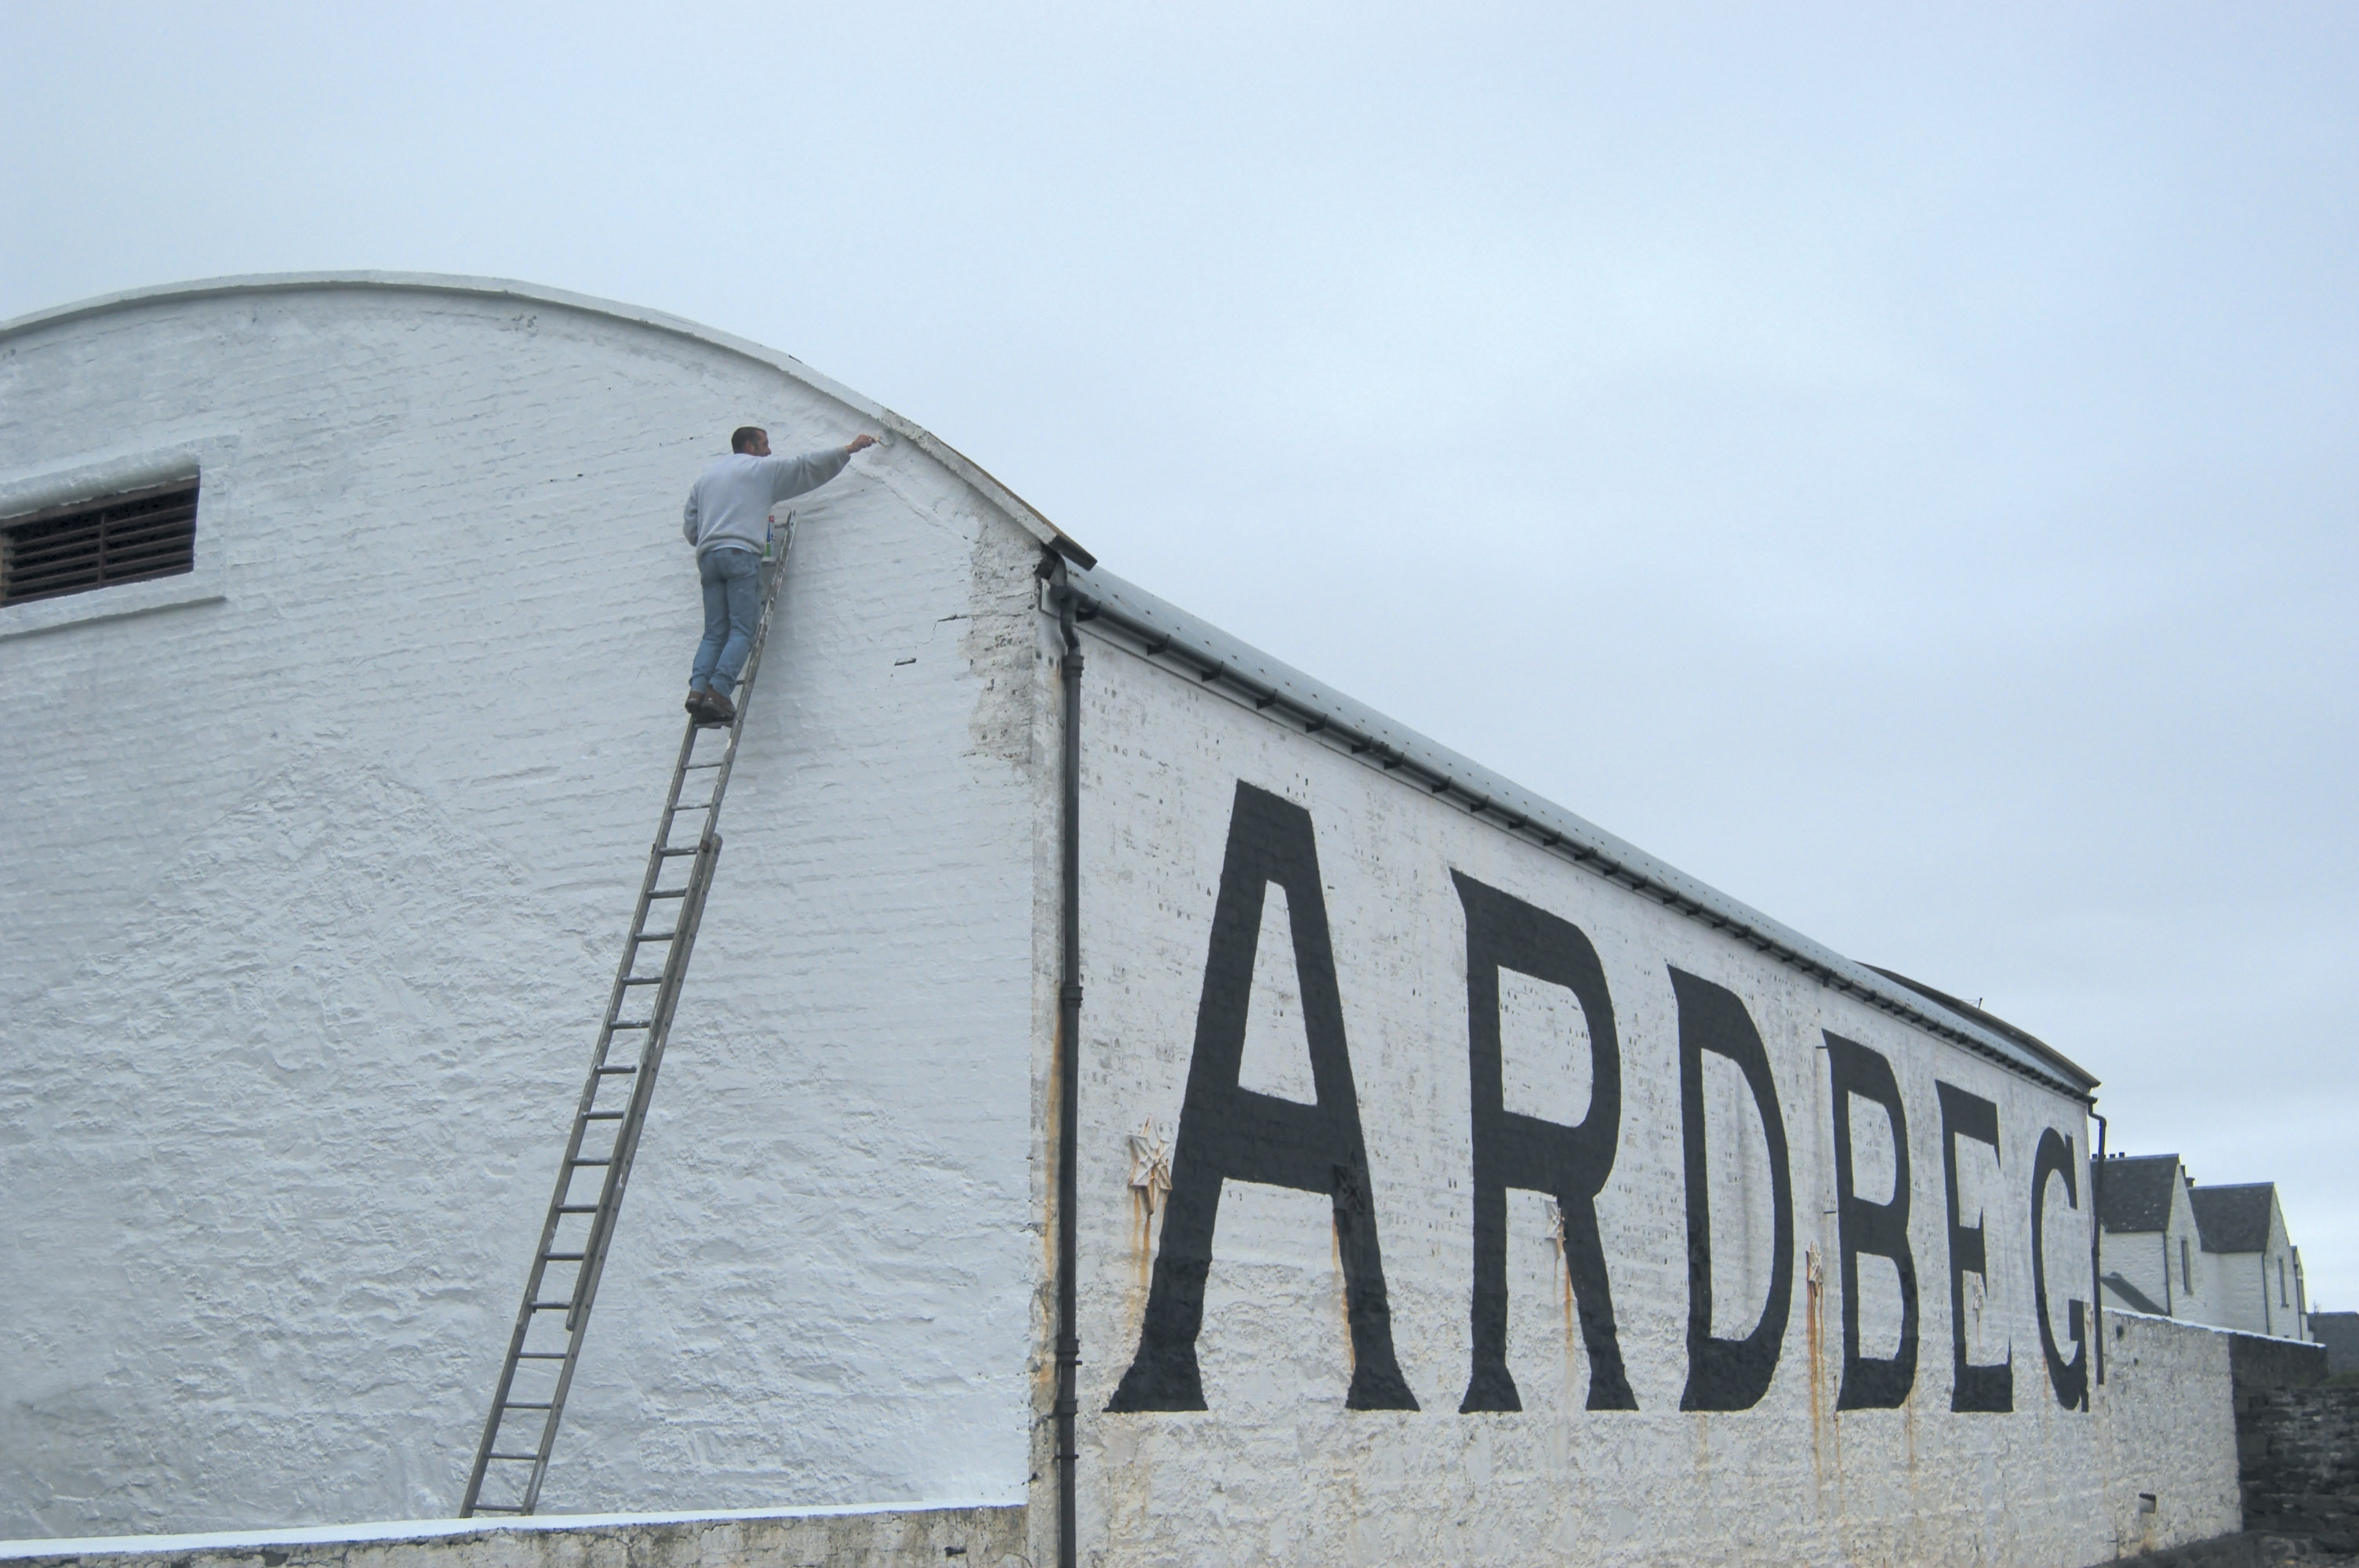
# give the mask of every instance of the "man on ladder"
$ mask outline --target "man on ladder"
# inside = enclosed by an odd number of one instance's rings
[[[770,508],[777,502],[815,490],[839,474],[853,454],[877,443],[876,438],[863,432],[845,446],[827,448],[793,457],[772,456],[766,430],[749,425],[733,432],[731,455],[714,460],[695,482],[684,509],[683,535],[696,549],[705,617],[704,633],[695,654],[685,708],[701,724],[728,725],[736,719],[731,695],[749,652],[759,611],[761,559],[767,541]]]

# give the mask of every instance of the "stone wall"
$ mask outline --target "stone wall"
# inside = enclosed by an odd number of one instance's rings
[[[2110,1311],[2104,1314],[2105,1379],[2095,1401],[2105,1476],[2104,1506],[2115,1553],[2147,1552],[2228,1534],[2239,1529],[2240,1509],[2232,1363],[2234,1336],[2197,1324]]]
[[[492,1527],[473,1523],[419,1527],[266,1532],[242,1537],[193,1537],[71,1542],[70,1550],[44,1552],[26,1542],[0,1545],[0,1558],[15,1568],[1016,1568],[1023,1563],[1024,1509],[1006,1506],[877,1510],[832,1509],[669,1519],[540,1520]]]
[[[2359,1386],[2322,1386],[2327,1357],[2320,1346],[2261,1342],[2273,1355],[2256,1349],[2250,1357],[2252,1379],[2238,1378],[2236,1423],[2246,1529],[2309,1541],[2331,1554],[2359,1556]]]

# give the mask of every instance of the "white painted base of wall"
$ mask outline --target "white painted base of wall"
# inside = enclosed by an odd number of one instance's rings
[[[87,1564],[94,1568],[738,1568],[747,1563],[862,1567],[949,1563],[992,1568],[1021,1561],[1025,1509],[961,1501],[689,1514],[552,1516],[488,1524],[481,1519],[402,1520],[265,1531],[0,1541],[0,1558],[35,1568]]]

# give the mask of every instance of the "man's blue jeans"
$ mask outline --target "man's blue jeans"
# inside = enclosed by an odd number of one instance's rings
[[[705,622],[704,635],[696,651],[691,675],[690,687],[710,689],[729,697],[749,654],[759,609],[761,557],[747,550],[716,546],[699,558]]]

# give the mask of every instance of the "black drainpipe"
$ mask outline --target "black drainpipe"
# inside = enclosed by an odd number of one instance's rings
[[[1061,669],[1063,696],[1061,861],[1061,969],[1056,1070],[1059,1087],[1057,1196],[1057,1297],[1055,1433],[1058,1476],[1058,1563],[1060,1568],[1076,1568],[1076,1374],[1080,1357],[1077,1330],[1077,1141],[1078,1039],[1082,997],[1079,949],[1080,683],[1083,665],[1073,596],[1060,568],[1055,593],[1064,649]]]
[[[2093,1107],[2090,1114],[2098,1125],[2097,1151],[2090,1183],[2092,1274],[2091,1330],[2093,1342],[2093,1358],[2096,1383],[2102,1387],[2105,1379],[2103,1322],[2101,1257],[2102,1211],[2100,1195],[2106,1155],[2107,1123],[2104,1116],[2095,1113]],[[2168,1247],[2166,1209],[2165,1276],[2167,1293],[2170,1263]]]

